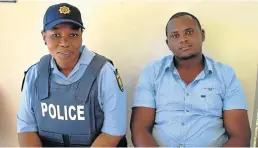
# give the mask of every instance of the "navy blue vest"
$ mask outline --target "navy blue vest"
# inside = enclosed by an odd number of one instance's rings
[[[49,55],[42,57],[38,65],[37,77],[35,83],[35,91],[32,98],[32,106],[38,127],[38,133],[43,146],[57,146],[61,147],[68,146],[90,146],[101,132],[104,119],[104,114],[100,107],[98,99],[98,87],[97,78],[104,64],[109,61],[109,60],[102,56],[96,54],[85,71],[82,77],[77,81],[69,85],[62,85],[55,83],[51,77],[51,65],[50,67],[51,56]],[[120,147],[127,147],[127,142],[125,136],[118,145]]]

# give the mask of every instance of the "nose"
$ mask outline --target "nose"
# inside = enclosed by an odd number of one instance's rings
[[[184,34],[180,36],[180,44],[182,44],[188,42],[188,37],[187,39],[186,34],[185,36]]]
[[[69,47],[69,42],[67,38],[66,37],[62,37],[60,41],[60,44],[59,45],[63,47]]]

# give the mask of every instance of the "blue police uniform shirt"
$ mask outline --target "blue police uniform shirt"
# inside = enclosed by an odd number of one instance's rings
[[[247,107],[244,93],[240,83],[235,74],[233,69],[227,65],[215,61],[210,58],[205,56],[205,63],[204,70],[197,76],[193,82],[188,85],[181,79],[179,74],[173,63],[174,57],[172,55],[164,57],[160,60],[155,61],[145,67],[140,76],[136,89],[133,107],[147,107],[156,109],[155,123],[154,125],[152,134],[157,143],[161,146],[191,147],[198,146],[222,146],[228,139],[223,126],[223,120],[222,118],[224,110],[242,109],[247,110]]]
[[[116,70],[111,63],[107,62],[102,68],[98,78],[98,98],[100,106],[104,113],[104,122],[101,131],[108,134],[116,136],[121,136],[126,134],[126,127],[127,123],[126,119],[127,115],[125,90],[121,91],[118,84],[114,71]],[[34,114],[32,108],[32,103],[31,105],[33,86],[32,85],[35,80],[37,76],[37,63],[30,68],[26,76],[22,93],[21,101],[18,113],[17,114],[17,133],[28,132],[37,132],[38,130],[37,125]],[[71,72],[67,77],[59,71],[56,64],[52,58],[51,65],[52,71],[51,76],[56,83],[66,85],[72,84],[81,78],[90,62],[96,54],[89,50],[84,46],[82,46],[82,53],[78,62]]]

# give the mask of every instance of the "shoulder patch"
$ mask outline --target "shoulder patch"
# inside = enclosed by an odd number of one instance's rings
[[[119,87],[122,92],[124,91],[124,89],[122,81],[117,69],[114,71],[116,78],[117,82]]]

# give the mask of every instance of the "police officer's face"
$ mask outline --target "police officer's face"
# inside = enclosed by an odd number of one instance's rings
[[[66,64],[77,63],[80,53],[80,48],[82,44],[82,32],[80,28],[71,24],[61,24],[57,25],[51,29],[44,32],[42,32],[43,38],[45,42],[52,57],[56,60],[57,64]]]
[[[178,60],[187,60],[197,56],[202,53],[202,43],[204,40],[205,36],[204,31],[199,28],[197,23],[194,19],[187,15],[183,16],[181,16],[177,18],[172,19],[168,24],[167,29],[167,44],[170,49]]]

